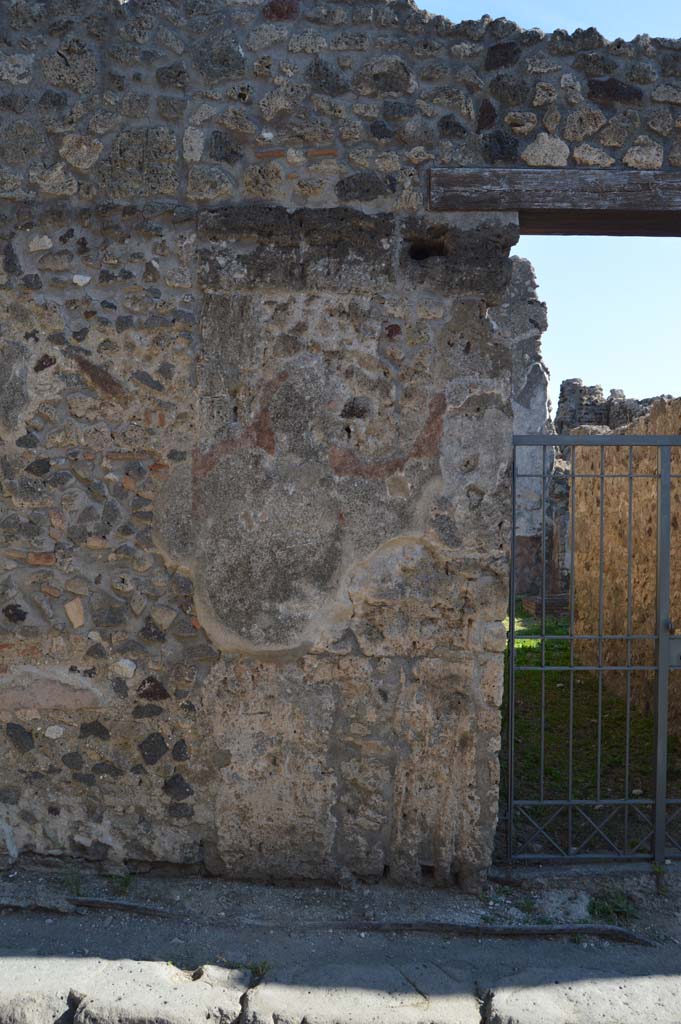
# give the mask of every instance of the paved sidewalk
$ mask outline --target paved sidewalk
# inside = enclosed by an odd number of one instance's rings
[[[635,957],[599,956],[590,964],[559,947],[548,950],[535,943],[510,944],[492,941],[483,949],[469,943],[457,943],[448,949],[424,948],[430,959],[407,959],[420,949],[405,948],[401,940],[385,941],[381,948],[343,950],[343,959],[327,959],[328,955],[300,944],[290,963],[275,966],[259,984],[248,969],[232,970],[210,965],[188,973],[170,963],[81,957],[12,957],[4,952],[0,982],[0,1023],[7,1024],[238,1024],[519,1024],[678,1024],[681,1019],[681,977],[671,964],[656,964]]]
[[[189,879],[134,879],[127,894],[111,895],[112,881],[92,876],[79,881],[80,897],[70,894],[59,875],[5,874],[0,879],[0,1024],[340,1024],[657,1024],[681,1024],[681,955],[676,888],[659,904],[647,883],[636,879],[623,883],[658,915],[657,930],[644,917],[637,926],[654,945],[627,945],[575,935],[572,940],[472,939],[400,928],[387,932],[368,930],[390,922],[483,924],[490,919],[522,926],[553,906],[562,907],[561,922],[578,903],[581,885],[525,891],[492,890],[481,900],[448,892],[358,886],[348,892],[318,887],[271,887]],[[122,912],[121,902],[132,903],[136,913]],[[78,898],[97,905],[73,907]],[[530,901],[544,900],[530,913]]]

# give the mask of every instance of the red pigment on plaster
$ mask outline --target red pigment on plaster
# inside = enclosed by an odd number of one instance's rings
[[[352,451],[336,448],[332,448],[330,454],[330,464],[335,475],[339,477],[360,477],[368,479],[382,479],[404,468],[407,461],[407,457],[396,457],[392,459],[373,462],[364,462]]]
[[[444,416],[446,409],[446,399],[444,393],[440,393],[432,397],[430,402],[428,419],[410,454],[410,458],[435,457],[439,452],[443,430]]]
[[[251,448],[258,448],[273,456],[276,450],[276,439],[272,425],[268,405],[280,385],[288,379],[289,373],[283,370],[277,377],[265,384],[262,390],[259,410],[252,423],[239,436],[223,440],[204,453],[196,448],[193,453],[193,465],[192,469],[194,478],[203,479],[211,472],[224,456],[240,450]]]
[[[444,393],[438,393],[430,399],[428,420],[407,455],[371,462],[365,462],[352,451],[335,447],[330,452],[330,463],[335,475],[341,477],[353,476],[368,479],[384,479],[396,472],[403,470],[410,459],[417,458],[432,458],[438,456],[443,429],[444,415],[446,408],[446,399]]]

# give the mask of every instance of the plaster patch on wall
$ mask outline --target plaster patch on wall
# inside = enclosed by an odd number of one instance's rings
[[[72,711],[102,707],[109,703],[106,692],[90,680],[75,672],[56,666],[42,667],[18,664],[6,672],[0,672],[0,712],[26,710],[24,711],[58,709]]]

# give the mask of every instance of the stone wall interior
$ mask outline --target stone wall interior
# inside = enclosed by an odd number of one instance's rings
[[[304,0],[10,0],[0,5],[0,343],[1,349],[0,856],[77,857],[136,868],[167,862],[245,878],[381,878],[475,884],[489,864],[496,819],[510,512],[509,471],[513,423],[544,407],[539,340],[545,319],[528,266],[508,256],[519,235],[516,214],[433,214],[425,208],[429,167],[482,166],[672,168],[681,166],[681,56],[677,43],[646,37],[609,43],[594,30],[544,35],[498,18],[452,24],[403,0],[369,3]]]
[[[555,419],[555,429],[557,434],[568,433],[581,427],[600,427],[615,432],[650,414],[654,404],[664,399],[672,399],[671,395],[640,399],[627,398],[622,390],[612,389],[606,398],[601,386],[586,386],[581,379],[575,378],[563,381],[560,388],[558,406]]]
[[[570,591],[572,515],[571,502],[573,449],[556,447],[543,449],[518,448],[516,455],[519,474],[535,474],[535,479],[520,477],[516,485],[515,583],[517,596],[528,599],[528,609],[535,607],[543,586],[548,603],[558,609],[566,607]],[[585,385],[580,378],[565,379],[561,384],[555,418],[547,417],[548,382],[546,369],[541,361],[541,329],[545,329],[547,319],[539,320],[535,309],[532,322],[539,325],[535,342],[535,362],[530,376],[512,384],[515,434],[552,433],[562,435],[585,433],[655,433],[654,424],[659,424],[661,434],[677,432],[672,410],[676,408],[670,395],[639,399],[627,398],[622,390],[612,389],[606,398],[601,385]],[[585,552],[600,545],[598,481],[580,482],[579,473],[599,473],[600,451],[590,453],[577,449],[575,489],[579,497],[576,503],[576,531],[586,542],[579,562],[588,563],[591,576],[587,587],[580,568],[580,594],[587,588],[591,595],[586,603],[583,595],[579,617],[585,629],[590,615],[594,627],[598,619],[598,554],[587,559]],[[623,530],[622,540],[627,528],[626,517],[609,527],[608,544]],[[652,510],[654,522],[655,487],[648,489],[644,503],[647,516]],[[628,506],[628,484],[625,480],[618,501],[622,516]],[[608,599],[615,607],[622,608],[619,583]],[[629,474],[627,451],[618,455],[618,468]],[[618,554],[612,561],[618,580],[624,568]],[[518,361],[520,335],[519,331],[514,338],[514,359]],[[640,455],[644,472],[650,461],[650,455]],[[653,548],[649,542],[646,560],[654,559]],[[545,479],[544,495],[542,500],[542,475]],[[622,631],[625,623],[619,622],[618,632]]]

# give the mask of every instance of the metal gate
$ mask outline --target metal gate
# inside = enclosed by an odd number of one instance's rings
[[[648,860],[658,863],[681,858],[681,635],[675,635],[675,621],[681,626],[681,575],[671,567],[681,565],[681,436],[576,435],[514,437],[512,562],[505,707],[505,775],[502,779],[501,857],[509,862],[572,860]]]

